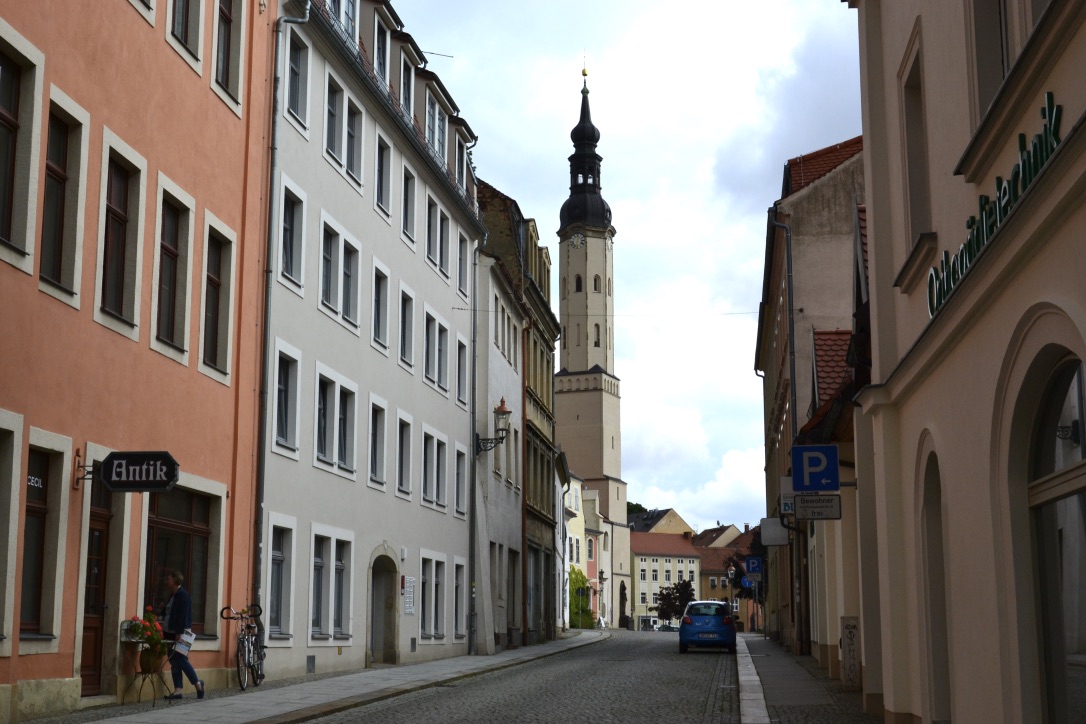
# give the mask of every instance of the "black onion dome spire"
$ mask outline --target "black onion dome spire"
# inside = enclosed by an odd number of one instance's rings
[[[560,222],[562,229],[575,223],[602,228],[611,227],[611,209],[600,193],[600,171],[602,158],[595,152],[600,136],[599,130],[592,124],[588,96],[587,81],[585,77],[582,93],[582,100],[579,122],[569,134],[576,150],[569,158],[570,166],[570,195],[560,210]],[[585,69],[583,75],[588,76]]]

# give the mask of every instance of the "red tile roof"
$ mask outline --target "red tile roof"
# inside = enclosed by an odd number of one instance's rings
[[[786,165],[786,186],[781,198],[786,198],[824,176],[863,150],[863,135],[789,160]]]
[[[824,402],[832,397],[834,393],[851,380],[852,372],[847,362],[847,355],[852,334],[850,330],[814,330],[814,349],[819,401]]]
[[[633,554],[644,555],[669,556],[695,558],[700,558],[704,550],[693,545],[691,539],[681,534],[668,534],[631,531],[630,536],[630,547]]]

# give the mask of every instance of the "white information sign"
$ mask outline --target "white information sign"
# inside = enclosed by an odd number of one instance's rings
[[[795,496],[796,514],[796,520],[838,520],[842,518],[840,494],[798,494]]]
[[[404,615],[415,615],[415,610],[414,599],[416,578],[412,576],[405,576],[404,581]]]

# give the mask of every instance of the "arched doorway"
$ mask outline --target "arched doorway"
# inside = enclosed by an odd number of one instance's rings
[[[951,718],[951,690],[948,641],[942,489],[937,455],[930,453],[924,468],[922,516],[921,520],[927,623],[926,627],[928,710],[933,722],[949,722]]]
[[[394,664],[398,662],[396,647],[398,618],[397,613],[398,577],[396,563],[390,556],[381,554],[375,557],[371,565],[370,638],[369,643],[371,664]]]

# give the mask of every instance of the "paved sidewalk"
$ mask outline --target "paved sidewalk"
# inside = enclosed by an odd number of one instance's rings
[[[228,696],[213,696],[216,692],[209,692],[209,698],[199,702],[191,694],[178,704],[160,701],[152,708],[147,704],[139,705],[140,711],[131,714],[134,705],[107,707],[111,715],[107,720],[135,724],[177,724],[178,720],[190,719],[217,724],[246,724],[253,722],[280,724],[304,721],[442,683],[516,665],[604,640],[611,635],[605,630],[584,630],[571,637],[505,651],[491,656],[463,656],[423,663],[366,669],[358,672],[275,688],[251,687],[246,692]],[[77,713],[69,721],[83,721]],[[94,715],[94,710],[86,710],[86,714]]]
[[[881,717],[864,714],[862,706],[862,694],[858,692],[844,692],[840,681],[831,679],[811,656],[795,656],[781,646],[759,634],[739,634],[737,641],[737,662],[740,692],[741,716],[743,724],[768,724],[775,721],[784,724],[874,724],[882,721]]]

